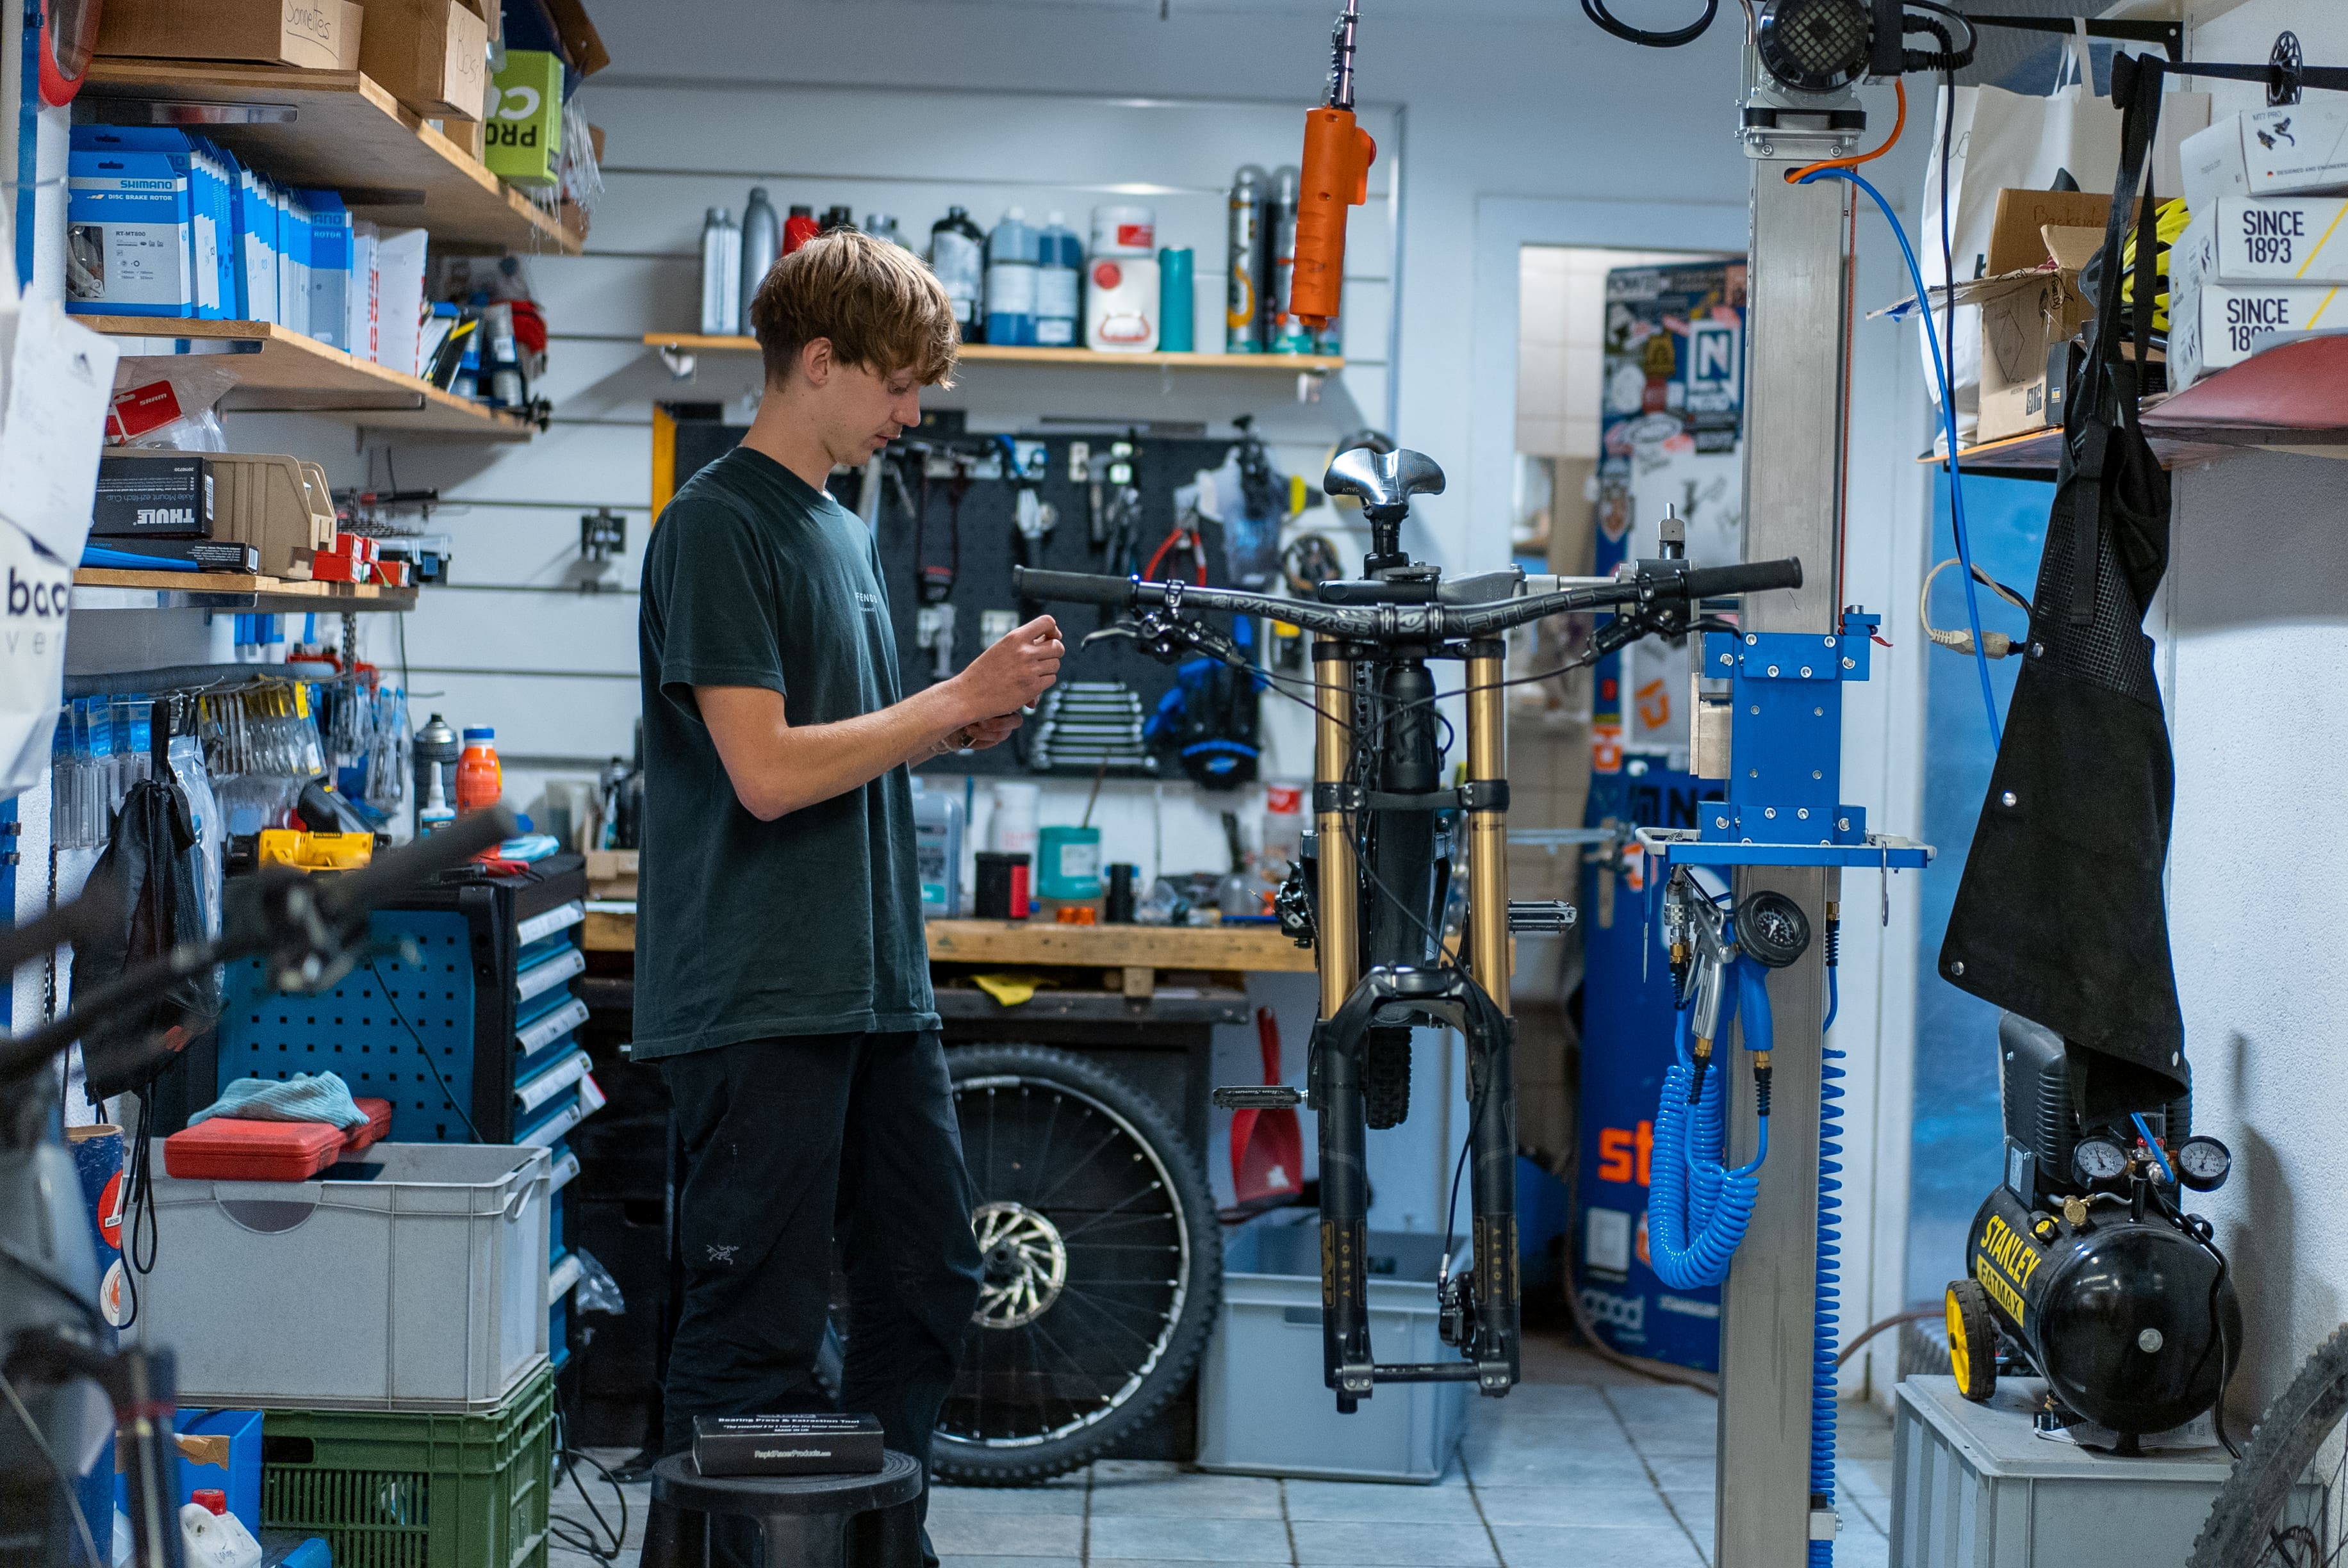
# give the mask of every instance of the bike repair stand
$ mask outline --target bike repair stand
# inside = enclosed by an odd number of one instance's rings
[[[1695,715],[1699,775],[1726,776],[1728,800],[1704,805],[1697,831],[1640,828],[1640,845],[1661,863],[1646,879],[1654,887],[1677,866],[1728,866],[1737,907],[1763,889],[1788,896],[1824,930],[1846,866],[1888,871],[1925,866],[1931,847],[1866,832],[1864,812],[1839,802],[1842,682],[1867,679],[1872,617],[1846,613],[1835,602],[1843,446],[1849,188],[1838,180],[1789,185],[1786,173],[1824,156],[1847,128],[1806,134],[1779,122],[1746,132],[1754,190],[1746,332],[1745,559],[1794,556],[1815,565],[1801,589],[1751,598],[1739,633],[1704,635]],[[1715,1568],[1786,1568],[1804,1562],[1812,1540],[1833,1539],[1832,1508],[1810,1492],[1826,982],[1822,946],[1814,943],[1797,962],[1769,974],[1776,1076],[1769,1149],[1751,1223],[1722,1294]],[[1750,1159],[1757,1136],[1751,1075],[1729,1074],[1728,1162]],[[1726,766],[1701,740],[1726,717],[1729,726]],[[1729,682],[1729,713],[1702,692],[1723,676]]]

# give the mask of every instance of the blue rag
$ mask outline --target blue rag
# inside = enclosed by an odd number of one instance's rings
[[[302,1074],[283,1081],[246,1078],[230,1082],[213,1103],[189,1117],[191,1125],[216,1116],[252,1120],[322,1122],[347,1129],[366,1123],[369,1119],[356,1106],[345,1082],[335,1073],[330,1071],[315,1075]]]

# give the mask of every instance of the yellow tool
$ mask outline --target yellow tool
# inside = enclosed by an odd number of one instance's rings
[[[334,834],[289,829],[264,829],[259,833],[255,858],[260,865],[285,865],[303,871],[355,869],[370,864],[375,835],[361,832]]]

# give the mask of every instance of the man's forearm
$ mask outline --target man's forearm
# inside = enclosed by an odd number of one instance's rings
[[[928,689],[884,710],[833,723],[799,726],[779,723],[764,750],[754,780],[736,780],[745,808],[769,821],[853,790],[901,764],[938,753],[942,740],[971,721],[954,692],[941,685]]]

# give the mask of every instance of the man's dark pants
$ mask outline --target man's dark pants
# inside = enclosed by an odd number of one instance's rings
[[[975,1194],[964,1165],[943,1051],[935,1031],[788,1037],[743,1042],[661,1060],[686,1163],[678,1215],[685,1288],[666,1374],[664,1451],[689,1449],[695,1416],[844,1410],[878,1416],[890,1446],[928,1465],[932,1436],[977,1297],[982,1269],[970,1220]],[[849,1284],[850,1332],[838,1407],[813,1378],[828,1315],[835,1229]]]

